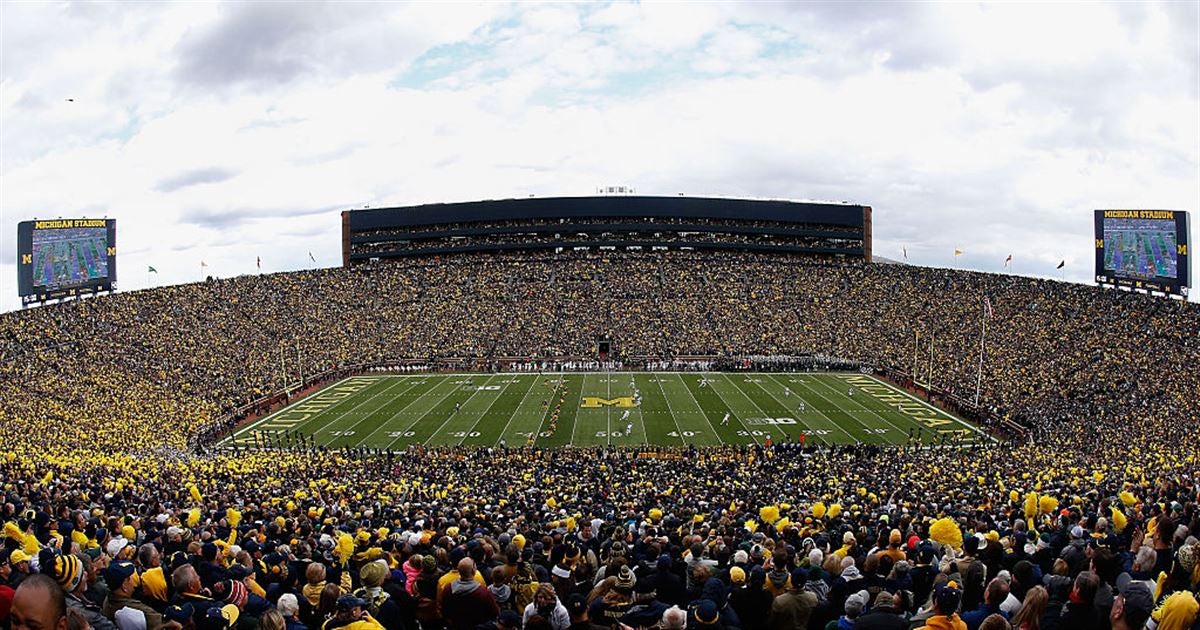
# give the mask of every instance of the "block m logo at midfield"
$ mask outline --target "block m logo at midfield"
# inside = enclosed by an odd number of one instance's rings
[[[625,407],[629,408],[636,407],[635,399],[632,397],[621,397],[610,399],[595,397],[590,397],[586,396],[582,398],[581,408],[599,408],[607,406]]]

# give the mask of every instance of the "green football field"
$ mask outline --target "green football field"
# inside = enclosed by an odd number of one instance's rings
[[[315,445],[400,450],[411,444],[493,446],[502,442],[508,446],[678,445],[708,445],[798,441],[803,432],[807,444],[901,444],[915,438],[926,444],[963,444],[988,439],[973,426],[871,376],[857,373],[748,373],[538,373],[367,375],[349,378],[263,418],[240,427],[222,445],[259,446]]]

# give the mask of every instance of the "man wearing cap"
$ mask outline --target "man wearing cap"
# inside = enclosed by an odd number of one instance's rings
[[[633,599],[632,603],[620,619],[621,623],[634,627],[646,627],[651,626],[658,622],[669,606],[656,598],[655,581],[653,577],[648,576],[636,581],[633,587]],[[575,616],[568,602],[568,612],[572,612],[572,620],[575,621]],[[734,567],[740,572],[740,568]]]
[[[87,589],[87,582],[84,568],[82,562],[75,556],[71,554],[66,554],[55,559],[54,572],[56,578],[65,593],[67,607],[75,610],[83,616],[94,630],[116,630],[116,626],[102,614],[100,607],[85,597],[84,593]]]
[[[1126,573],[1118,578],[1118,593],[1114,600],[1109,616],[1112,630],[1141,630],[1149,619],[1154,609],[1154,602],[1149,588],[1143,583],[1131,580]]]
[[[139,579],[133,564],[128,562],[114,562],[101,572],[101,576],[109,586],[109,593],[101,609],[101,613],[107,618],[115,621],[117,611],[127,608],[139,611],[145,615],[145,627],[149,630],[155,630],[163,624],[162,616],[152,608],[141,601],[133,597],[134,592],[138,585]]]
[[[360,598],[350,595],[343,595],[337,599],[335,614],[323,625],[322,630],[333,630],[339,628],[345,628],[349,630],[384,630],[382,625],[372,618],[367,610],[368,603]]]
[[[379,559],[364,564],[360,570],[360,581],[363,586],[354,592],[355,596],[367,602],[367,609],[375,619],[388,630],[399,630],[403,628],[402,614],[397,602],[393,600],[390,594],[383,589],[383,585],[389,573],[385,560]]]
[[[11,551],[8,559],[8,563],[11,572],[8,579],[8,583],[14,590],[19,587],[20,583],[31,574],[30,562],[32,557],[23,550],[18,548]]]
[[[774,630],[785,630],[806,628],[812,614],[818,603],[816,595],[803,589],[803,585],[806,579],[806,570],[797,567],[792,574],[791,585],[788,589],[773,600],[768,617],[768,627]]]

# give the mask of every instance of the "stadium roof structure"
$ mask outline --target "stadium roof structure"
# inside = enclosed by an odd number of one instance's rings
[[[342,212],[343,260],[345,266],[378,258],[442,254],[465,251],[502,251],[586,247],[687,247],[697,249],[732,249],[871,258],[871,206],[846,203],[715,197],[624,195],[599,195],[595,196],[530,198],[427,204],[404,207],[351,210]]]

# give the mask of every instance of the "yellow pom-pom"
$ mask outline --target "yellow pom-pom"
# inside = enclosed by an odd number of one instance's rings
[[[553,497],[551,497],[547,499],[546,503],[549,507],[554,508],[558,507],[557,506],[557,500]]]
[[[758,525],[758,523],[753,520],[748,520],[743,524],[746,530],[752,533],[756,532]]]
[[[1028,519],[1037,515],[1038,511],[1038,495],[1034,492],[1030,492],[1025,496],[1024,513],[1026,518]]]
[[[1119,510],[1115,507],[1111,507],[1113,525],[1118,533],[1122,533],[1127,525],[1127,519],[1123,511]]]
[[[195,527],[199,522],[201,513],[199,508],[192,508],[189,512],[187,518],[187,523],[188,527]]]
[[[963,540],[961,531],[956,523],[951,518],[943,518],[935,521],[930,526],[929,533],[932,540],[939,543],[950,546],[956,549],[961,549]]]
[[[781,531],[791,524],[790,518],[785,517],[774,523],[777,530]]]
[[[226,514],[226,519],[230,528],[237,528],[241,521],[242,517],[241,512],[232,508],[228,508]]]
[[[656,522],[660,521],[663,517],[663,513],[661,509],[657,508],[653,508],[649,510],[648,515],[651,521]]]
[[[812,506],[812,515],[816,518],[820,519],[825,517],[827,510],[826,506],[822,502],[818,502]]]
[[[348,533],[342,532],[338,537],[337,542],[335,546],[334,553],[342,564],[347,563],[353,554],[354,548],[354,543],[353,539]]]
[[[864,496],[868,493],[866,489],[867,488],[859,486],[856,491],[859,496]]]
[[[191,497],[196,503],[203,503],[203,498],[197,487],[193,484],[188,484],[188,490]]]
[[[1119,497],[1122,502],[1127,506],[1131,506],[1135,505],[1138,501],[1136,497],[1130,492],[1127,490],[1119,493]]]
[[[779,520],[780,516],[779,508],[773,504],[769,506],[766,506],[760,509],[759,515],[761,520],[766,523],[773,523]]]
[[[842,507],[839,503],[835,503],[830,505],[827,511],[828,518],[833,519],[837,518],[841,515],[842,511]]]
[[[1039,505],[1041,513],[1046,514],[1051,514],[1057,510],[1058,506],[1058,501],[1056,498],[1046,495],[1042,495],[1039,500]]]
[[[1015,503],[1020,500],[1020,494],[1015,490],[1011,490],[1009,493],[1010,502]]]

